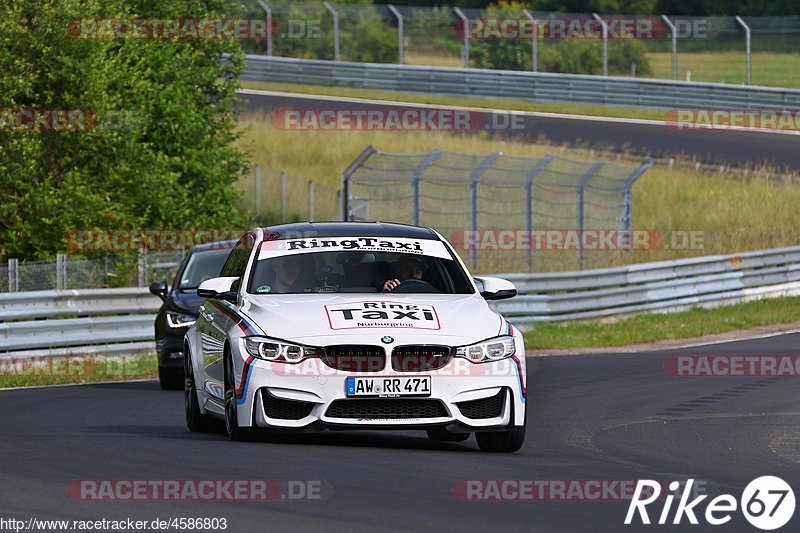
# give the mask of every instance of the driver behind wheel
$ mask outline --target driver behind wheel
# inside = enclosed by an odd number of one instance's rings
[[[394,267],[395,278],[387,280],[382,287],[382,292],[390,292],[398,286],[404,281],[412,279],[421,280],[424,273],[428,268],[428,265],[422,260],[417,257],[408,255],[403,255],[395,262]]]

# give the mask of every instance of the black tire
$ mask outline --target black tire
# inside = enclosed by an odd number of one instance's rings
[[[514,426],[509,430],[494,432],[476,432],[476,440],[481,451],[497,453],[512,453],[518,451],[522,446],[525,439],[526,425],[521,426]]]
[[[197,393],[189,352],[185,351],[184,373],[185,377],[184,381],[185,413],[186,424],[189,430],[193,432],[206,432],[218,430],[220,426],[219,421],[206,414],[201,413]]]
[[[427,430],[428,438],[433,441],[442,442],[462,442],[470,438],[470,433],[454,433],[442,428],[441,428]]]
[[[235,441],[245,441],[250,440],[252,434],[251,430],[239,426],[236,406],[235,385],[232,358],[226,349],[224,356],[224,385],[225,425],[226,431],[229,437]]]
[[[158,370],[160,386],[162,390],[180,390],[184,389],[184,384],[185,380],[184,371],[181,369],[169,368],[165,368],[159,365]]]

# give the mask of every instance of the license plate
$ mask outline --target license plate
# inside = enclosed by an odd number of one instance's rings
[[[403,377],[347,377],[345,382],[346,396],[351,397],[376,397],[431,396],[431,376],[405,376]]]

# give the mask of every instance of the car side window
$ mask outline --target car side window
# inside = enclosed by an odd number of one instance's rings
[[[232,250],[221,271],[220,276],[225,277],[235,277],[241,279],[244,274],[250,254],[253,250],[255,239],[252,234],[247,234],[239,240]],[[235,284],[237,290],[240,282]]]

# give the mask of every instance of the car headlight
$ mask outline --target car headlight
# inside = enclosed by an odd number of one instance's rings
[[[188,314],[172,311],[168,311],[166,314],[166,321],[168,326],[173,329],[189,327],[193,325],[196,321],[196,317]]]
[[[288,363],[292,364],[300,362],[310,357],[316,356],[316,349],[312,347],[298,345],[264,337],[257,337],[253,336],[244,338],[245,347],[248,353],[260,359],[268,361]]]
[[[509,357],[515,353],[515,342],[513,337],[509,336],[502,336],[475,344],[456,348],[456,356],[465,358],[475,363],[481,363],[494,361],[504,359]]]

